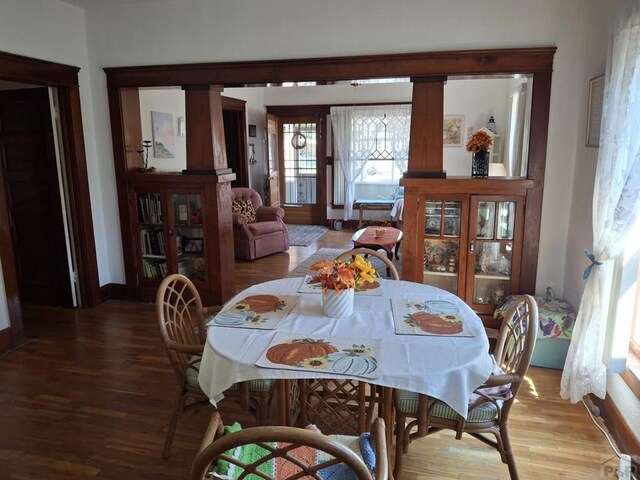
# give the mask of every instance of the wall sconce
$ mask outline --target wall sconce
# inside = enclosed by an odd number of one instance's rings
[[[251,144],[248,144],[248,160],[250,165],[256,164],[257,162],[255,151],[255,146],[253,143],[249,143]]]

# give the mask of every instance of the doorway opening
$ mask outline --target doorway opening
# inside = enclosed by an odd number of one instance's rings
[[[0,170],[6,202],[20,298],[22,302],[53,306],[74,307],[78,305],[79,294],[76,288],[72,235],[68,220],[66,181],[63,164],[64,158],[60,120],[57,106],[57,92],[53,88],[25,86],[21,88],[8,88],[0,91]]]

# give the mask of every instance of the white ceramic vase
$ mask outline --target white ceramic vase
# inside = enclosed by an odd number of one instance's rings
[[[338,294],[335,290],[328,289],[323,299],[323,314],[327,317],[335,318],[348,317],[353,314],[354,300],[354,289],[341,290]]]

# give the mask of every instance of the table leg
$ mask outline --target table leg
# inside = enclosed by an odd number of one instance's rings
[[[287,380],[282,379],[278,379],[276,382],[276,395],[278,418],[278,425],[283,426],[288,426],[288,414],[289,410],[288,405],[289,401],[289,397],[287,394]]]
[[[390,451],[393,439],[394,418],[393,415],[393,388],[387,387],[383,387],[383,418],[385,422],[386,434],[386,439],[388,451]]]

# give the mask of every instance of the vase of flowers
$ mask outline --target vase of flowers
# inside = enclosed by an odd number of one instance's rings
[[[377,274],[371,264],[360,255],[356,255],[353,259],[347,261],[341,260],[322,260],[310,266],[310,269],[316,272],[310,282],[321,284],[323,292],[323,312],[325,316],[333,318],[347,317],[353,315],[354,295],[355,289],[361,287],[366,283],[373,283]]]
[[[492,144],[492,136],[481,129],[472,134],[466,145],[466,150],[472,153],[472,172],[471,176],[474,178],[486,178],[489,174],[489,154],[488,152]]]

